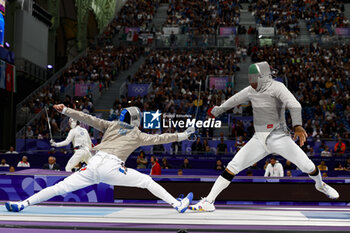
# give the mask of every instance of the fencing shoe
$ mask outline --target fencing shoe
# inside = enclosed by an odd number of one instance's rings
[[[209,202],[206,198],[202,198],[197,204],[193,205],[192,205],[188,208],[191,210],[202,212],[202,211],[205,212],[211,212],[215,211],[215,207],[214,204]]]
[[[174,208],[180,213],[184,213],[188,208],[192,201],[193,197],[193,193],[191,191],[185,198],[181,199],[179,199],[180,203],[180,205]]]
[[[19,202],[6,202],[5,204],[5,208],[6,207],[8,211],[13,212],[19,212],[24,209],[24,205]]]
[[[321,192],[325,194],[331,199],[335,199],[339,198],[339,194],[335,189],[323,182],[322,181],[322,186],[320,187],[316,185],[315,186],[316,189]]]

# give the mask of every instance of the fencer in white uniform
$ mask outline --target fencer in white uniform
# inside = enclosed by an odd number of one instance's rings
[[[302,147],[306,139],[307,135],[302,126],[301,105],[283,83],[273,80],[270,68],[268,62],[262,62],[253,64],[249,66],[248,75],[250,85],[239,92],[230,98],[221,105],[213,108],[210,114],[215,117],[240,104],[251,101],[253,109],[253,117],[255,133],[251,139],[237,153],[228,165],[226,169],[218,178],[214,184],[208,196],[200,201],[195,205],[190,206],[190,209],[197,211],[215,211],[214,202],[217,196],[229,185],[236,174],[257,162],[269,154],[275,153],[280,155],[293,163],[302,171],[309,174],[309,177],[316,182],[315,186],[318,191],[325,193],[330,199],[336,199],[340,196],[337,191],[322,181],[321,174],[318,169],[299,146],[293,141],[286,125],[285,116],[286,109],[289,110],[292,120],[294,131],[294,139],[299,138]]]
[[[80,162],[84,162],[87,164],[89,159],[91,158],[91,154],[90,149],[91,151],[92,144],[88,131],[84,128],[80,127],[80,123],[72,118],[70,118],[69,121],[69,125],[71,129],[68,134],[65,140],[61,142],[56,143],[53,139],[50,140],[51,146],[56,147],[60,147],[65,146],[71,143],[72,142],[74,149],[74,154],[69,160],[65,168],[66,172],[71,172],[74,167]]]
[[[193,194],[189,193],[185,198],[177,200],[158,184],[148,175],[143,174],[133,169],[124,167],[124,164],[129,155],[137,148],[144,145],[154,145],[186,140],[195,130],[192,126],[181,133],[148,134],[141,132],[138,127],[141,121],[141,111],[136,107],[130,107],[123,110],[119,121],[108,121],[97,118],[85,113],[68,108],[62,104],[53,106],[56,110],[68,116],[85,123],[95,128],[104,133],[101,143],[93,148],[93,157],[88,161],[88,165],[79,171],[74,173],[55,185],[44,189],[25,200],[21,202],[9,202],[5,203],[6,208],[10,211],[18,212],[29,206],[45,201],[55,196],[60,195],[102,182],[112,185],[135,187],[148,189],[152,194],[173,206],[177,211],[181,213],[185,212],[193,198]]]

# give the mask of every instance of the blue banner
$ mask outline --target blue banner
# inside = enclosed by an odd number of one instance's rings
[[[131,97],[135,97],[140,96],[142,97],[148,94],[148,88],[150,84],[128,84],[128,96]]]

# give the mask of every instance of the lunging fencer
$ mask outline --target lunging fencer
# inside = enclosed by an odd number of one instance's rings
[[[301,105],[283,83],[273,80],[270,68],[268,62],[262,62],[249,65],[248,76],[250,85],[239,92],[220,105],[213,108],[209,114],[216,117],[234,107],[245,102],[251,101],[253,109],[253,117],[255,133],[248,143],[243,146],[237,153],[228,165],[226,169],[218,178],[215,182],[209,194],[206,198],[202,198],[197,204],[190,206],[190,210],[201,211],[215,211],[214,202],[216,198],[224,189],[228,187],[234,177],[241,171],[259,161],[269,154],[274,153],[278,154],[295,164],[300,170],[308,174],[310,178],[316,182],[315,186],[318,191],[322,192],[332,199],[336,199],[340,196],[337,191],[322,181],[321,174],[318,169],[299,146],[293,141],[287,127],[285,117],[285,110],[288,109],[291,115],[294,132],[294,139],[299,138],[301,147],[306,140],[307,134],[302,125]]]
[[[72,142],[74,149],[74,154],[69,160],[65,168],[66,172],[71,172],[73,168],[81,162],[85,162],[87,164],[89,159],[91,158],[91,154],[90,150],[92,149],[92,144],[88,131],[84,128],[80,127],[80,122],[75,120],[72,118],[69,119],[69,125],[71,129],[68,134],[65,140],[61,142],[57,143],[52,139],[50,140],[51,146],[56,147],[60,147],[65,146],[71,143]]]
[[[45,201],[55,196],[60,195],[102,182],[112,185],[145,188],[149,190],[152,194],[173,206],[177,211],[181,213],[185,212],[193,198],[193,194],[189,193],[185,198],[177,200],[158,184],[148,175],[143,174],[133,169],[124,166],[126,160],[131,153],[137,148],[141,146],[148,145],[162,144],[186,140],[195,131],[192,126],[181,133],[168,133],[151,135],[146,133],[141,132],[138,128],[141,122],[141,111],[136,107],[130,107],[122,110],[119,121],[106,121],[67,107],[62,104],[53,106],[56,110],[74,119],[87,124],[95,128],[104,133],[101,143],[93,148],[95,155],[88,161],[88,165],[79,171],[74,173],[55,185],[44,189],[25,200],[21,202],[9,202],[5,203],[6,208],[10,211],[18,212],[29,206]]]

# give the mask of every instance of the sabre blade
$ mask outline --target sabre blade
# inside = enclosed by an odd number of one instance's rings
[[[50,138],[52,141],[53,138],[52,137],[51,126],[49,120],[47,108],[46,106],[44,107],[47,119],[49,131]]]

